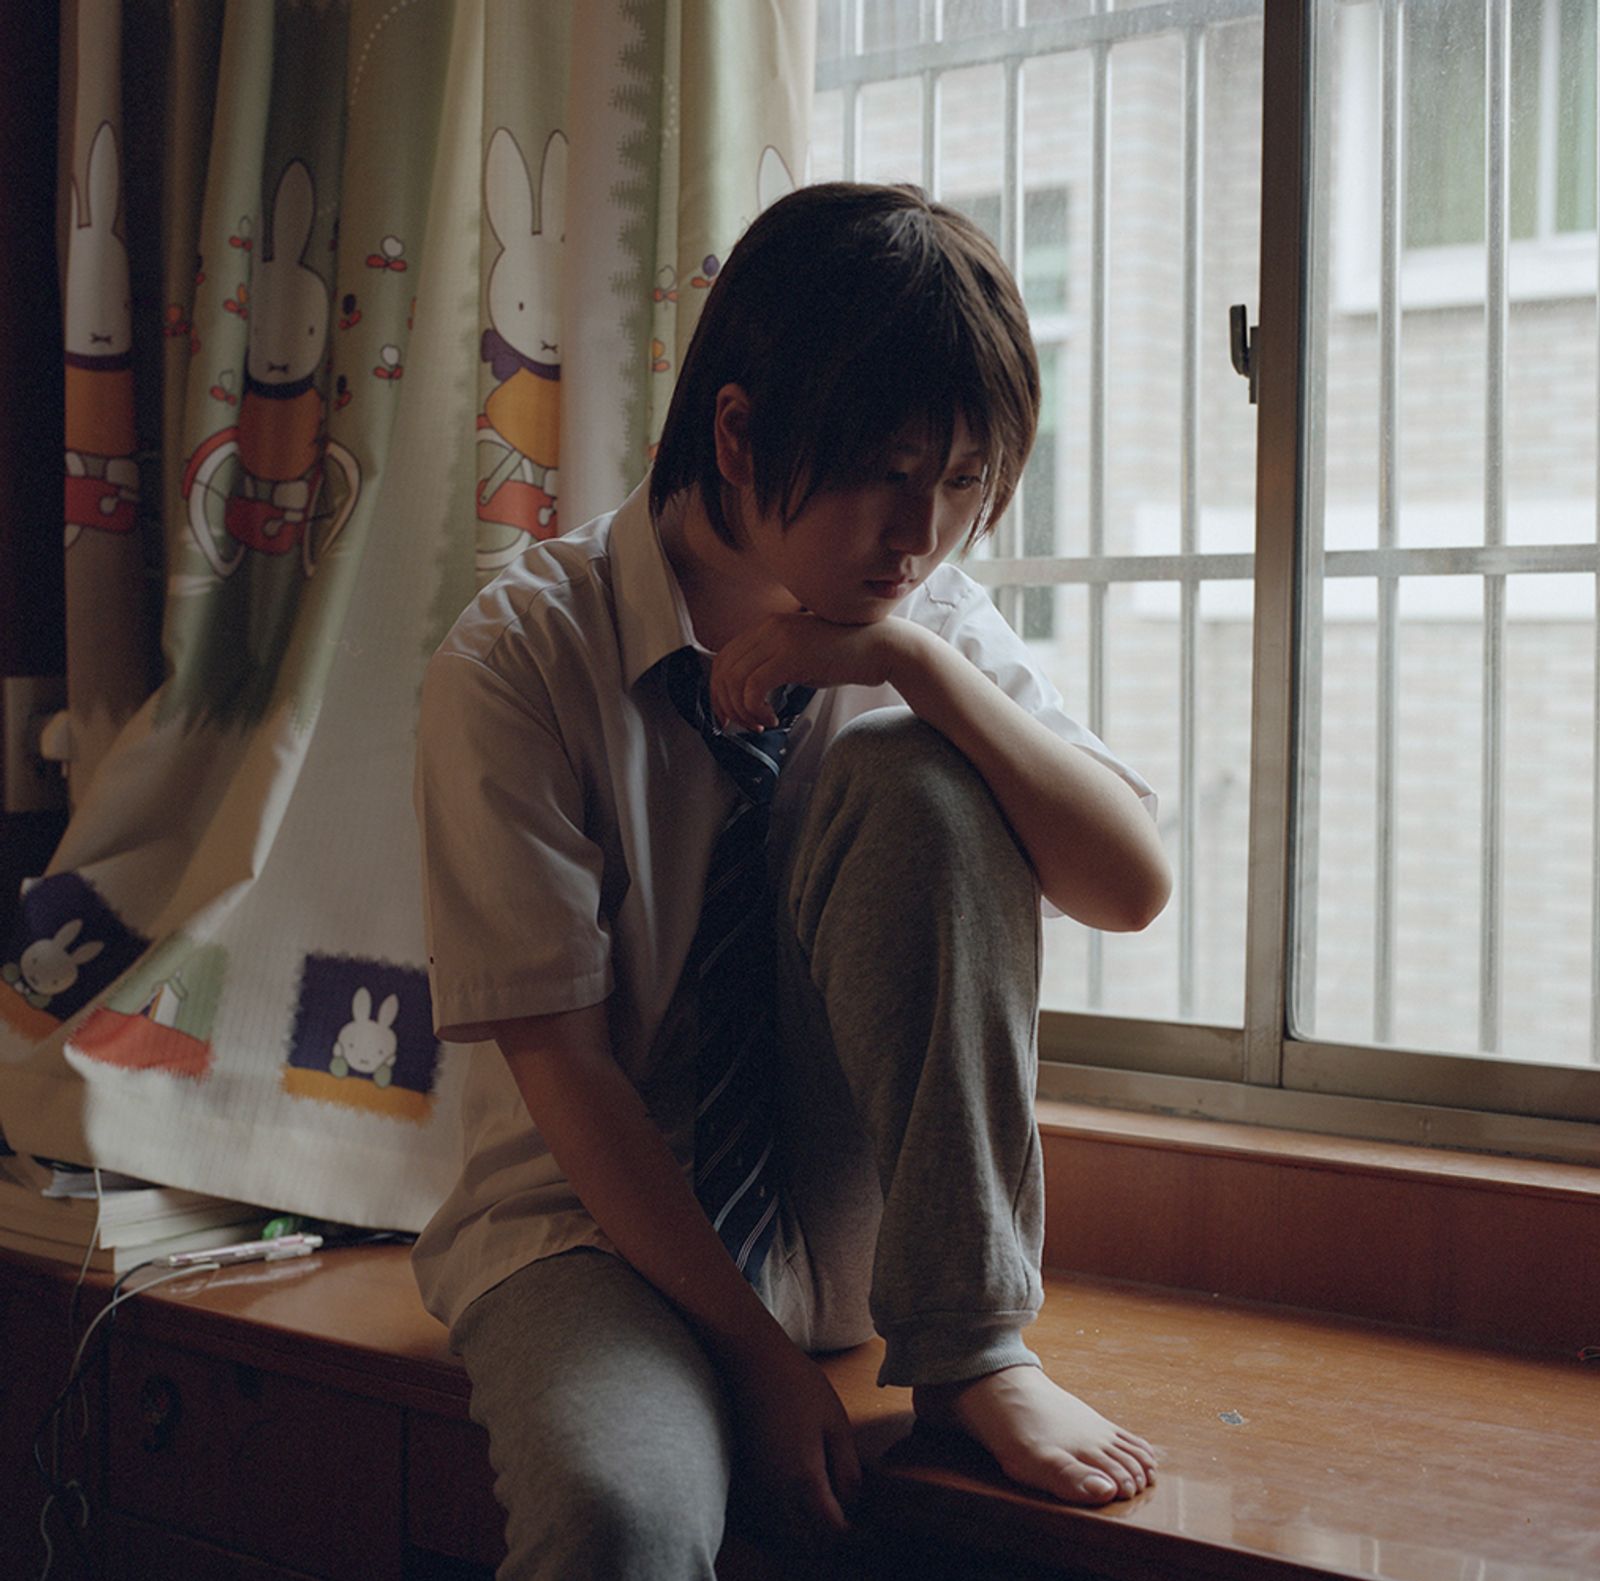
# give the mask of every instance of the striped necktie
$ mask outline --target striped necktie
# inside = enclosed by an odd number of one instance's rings
[[[772,1156],[775,1134],[773,907],[769,889],[765,846],[772,802],[792,723],[813,695],[811,688],[786,687],[773,697],[778,728],[745,734],[724,733],[716,723],[709,701],[707,677],[699,655],[686,646],[663,662],[667,689],[679,712],[698,732],[741,796],[713,845],[700,919],[685,967],[696,988],[698,1039],[696,1057],[695,1190],[698,1198],[741,1271],[754,1284],[776,1229],[778,1194]]]

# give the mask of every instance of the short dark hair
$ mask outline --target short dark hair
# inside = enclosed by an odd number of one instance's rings
[[[865,481],[883,466],[895,436],[922,424],[941,465],[961,416],[985,460],[983,493],[968,543],[992,529],[1016,490],[1036,430],[1040,400],[1038,364],[1020,292],[993,243],[970,219],[909,186],[826,183],[801,188],[764,210],[737,243],[710,291],[681,370],[658,448],[649,493],[654,511],[684,488],[698,486],[713,529],[731,545],[714,440],[716,396],[726,384],[740,385],[749,397],[753,485],[759,507],[792,521],[816,493]]]

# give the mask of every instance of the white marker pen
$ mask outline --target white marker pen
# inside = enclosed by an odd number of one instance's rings
[[[164,1266],[175,1268],[190,1267],[199,1264],[218,1264],[223,1266],[260,1260],[270,1262],[307,1256],[322,1246],[323,1238],[317,1234],[293,1233],[270,1239],[236,1243],[211,1249],[170,1254],[161,1260]]]

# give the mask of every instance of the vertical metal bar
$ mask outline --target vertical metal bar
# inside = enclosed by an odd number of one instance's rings
[[[1297,608],[1297,577],[1306,545],[1319,547],[1320,481],[1311,466],[1321,449],[1319,424],[1307,421],[1307,404],[1316,398],[1312,380],[1323,359],[1317,312],[1325,263],[1325,204],[1314,200],[1310,173],[1326,152],[1324,96],[1314,91],[1331,4],[1312,0],[1306,4],[1268,4],[1263,13],[1263,79],[1256,481],[1256,545],[1245,1021],[1241,1078],[1268,1086],[1280,1083],[1289,1003],[1288,949],[1294,917],[1291,860],[1301,829],[1295,806],[1297,684],[1296,637],[1305,637]],[[1317,593],[1308,586],[1304,606],[1311,608]]]
[[[859,181],[861,108],[858,83],[852,77],[843,83],[841,96],[842,130],[842,161],[844,180]],[[841,17],[841,47],[846,55],[860,55],[864,41],[864,0],[840,0],[849,7],[849,15]]]
[[[1020,55],[1009,55],[1002,65],[1004,85],[1003,164],[1000,213],[1000,243],[1002,256],[1020,280],[1022,270],[1023,223],[1022,160],[1021,148],[1024,116],[1023,63]],[[1000,551],[1006,557],[1021,557],[1024,549],[1024,511],[1023,490],[1016,490],[999,529]],[[1023,591],[1020,585],[1009,584],[1001,589],[997,607],[1018,632],[1022,628]],[[1015,10],[1014,0],[1008,11]]]
[[[1318,993],[1324,691],[1326,452],[1331,233],[1332,92],[1320,91],[1315,63],[1334,56],[1334,7],[1323,0],[1313,0],[1304,122],[1306,126],[1303,275],[1300,352],[1301,399],[1296,590],[1291,774],[1288,811],[1288,869],[1284,899],[1285,957],[1280,967],[1287,975],[1279,1036],[1314,1036]],[[1264,1029],[1252,1032],[1247,1065],[1253,1079],[1268,1068],[1269,1044]],[[1262,873],[1255,885],[1268,891],[1252,903],[1252,923],[1264,931],[1272,924],[1270,877]],[[1257,1014],[1266,1017],[1271,1002],[1263,989]],[[1250,972],[1268,968],[1251,956]]]
[[[1538,155],[1536,236],[1544,240],[1556,235],[1560,142],[1560,0],[1544,0],[1541,21],[1538,102]]]
[[[1204,33],[1200,26],[1189,26],[1183,35],[1181,248],[1182,298],[1180,369],[1180,552],[1190,564],[1198,551],[1198,465],[1201,253],[1200,245],[1203,162]],[[1185,576],[1180,586],[1179,742],[1178,967],[1178,1015],[1191,1020],[1195,1014],[1198,815],[1197,754],[1197,663],[1199,583],[1193,576]]]
[[[1505,472],[1506,345],[1508,320],[1510,0],[1486,0],[1486,353],[1484,543],[1492,548],[1505,542]],[[1503,907],[1503,779],[1505,575],[1484,575],[1484,632],[1479,979],[1479,1049],[1497,1052],[1501,1042],[1501,930]]]
[[[1107,506],[1107,436],[1109,304],[1109,222],[1111,62],[1109,44],[1102,40],[1092,46],[1090,237],[1087,549],[1091,558],[1105,554]],[[1088,588],[1088,725],[1098,735],[1105,735],[1107,710],[1107,586],[1097,581]],[[1101,933],[1090,930],[1086,966],[1086,1001],[1091,1010],[1104,1003],[1104,941]],[[1093,11],[1098,16],[1109,10],[1108,0],[1094,0]]]
[[[1401,0],[1380,0],[1379,35],[1381,197],[1377,501],[1379,548],[1390,549],[1398,545],[1400,414],[1400,269],[1404,206],[1403,133],[1404,50]],[[1398,741],[1398,578],[1385,571],[1377,580],[1376,767],[1372,1033],[1375,1043],[1389,1042],[1393,1033],[1396,889],[1395,808]]]
[[[931,68],[923,73],[922,120],[922,177],[924,190],[936,201],[942,195],[942,71]],[[932,28],[929,36],[933,42],[941,42],[945,35],[945,13],[944,0],[931,0],[931,13],[924,12],[924,23]]]
[[[1600,574],[1596,575],[1594,730],[1592,752],[1592,797],[1593,801],[1591,858],[1592,876],[1591,925],[1590,1060],[1600,1066]],[[1600,430],[1600,276],[1596,278],[1597,426]],[[1600,114],[1596,115],[1595,133],[1597,142],[1595,165],[1596,189],[1596,215],[1600,218]],[[1596,541],[1600,544],[1600,431],[1597,432],[1596,501]],[[1600,96],[1600,25],[1595,30],[1595,57],[1591,64],[1595,74],[1596,92]]]
[[[859,86],[854,80],[843,83],[841,93],[843,125],[842,132],[842,164],[845,181],[858,181],[860,177],[860,132],[861,114]]]

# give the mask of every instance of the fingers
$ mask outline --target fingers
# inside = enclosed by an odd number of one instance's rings
[[[748,731],[774,728],[779,723],[770,701],[770,694],[784,682],[780,669],[774,662],[759,655],[747,655],[742,662],[737,656],[726,660],[720,653],[713,665],[711,681],[711,698],[713,709],[725,729],[731,728]]]

